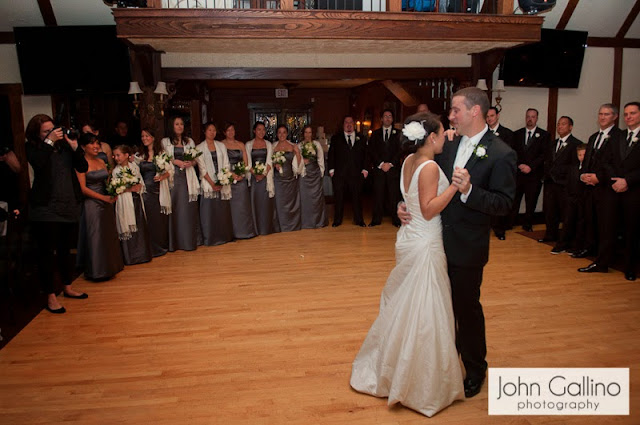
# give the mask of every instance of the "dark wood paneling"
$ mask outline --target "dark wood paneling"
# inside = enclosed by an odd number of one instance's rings
[[[620,109],[621,103],[621,90],[622,78],[623,56],[623,48],[618,47],[614,49],[614,61],[613,80],[612,99],[612,103]]]
[[[569,0],[569,1],[561,17],[561,18],[557,24],[556,29],[561,30],[566,29],[568,23],[573,13],[579,2],[579,0]]]
[[[619,30],[616,36],[618,38],[624,38],[627,33],[629,29],[637,17],[640,11],[640,0],[636,0],[636,2],[632,9]]]
[[[320,39],[407,40],[491,41],[533,42],[539,40],[543,17],[515,15],[506,16],[459,14],[396,13],[392,12],[379,13],[371,12],[299,10],[232,10],[210,9],[206,10],[168,9],[139,9],[125,8],[113,10],[117,26],[118,36],[122,38],[203,38],[214,39],[219,38]]]
[[[5,32],[0,32],[0,44],[15,44],[15,39],[13,31],[9,31]]]
[[[38,5],[43,18],[44,24],[47,26],[57,26],[57,22],[51,4],[50,0],[38,0]]]
[[[28,169],[25,148],[25,134],[24,132],[26,124],[23,117],[22,102],[22,88],[21,84],[0,84],[0,95],[7,97],[9,103],[11,126],[11,131],[13,136],[12,147],[21,165],[21,170],[18,177],[19,185],[19,199],[20,205],[27,206],[27,201],[29,186]]]
[[[608,47],[613,48],[617,47],[630,48],[640,48],[640,39],[634,38],[616,38],[594,37],[589,37],[587,40],[587,45],[590,47]]]
[[[174,81],[182,79],[211,80],[225,79],[236,80],[279,80],[283,79],[298,80],[325,80],[348,79],[402,80],[428,78],[440,78],[445,76],[461,80],[469,80],[471,76],[471,68],[327,68],[323,69],[317,68],[162,68],[162,81]]]

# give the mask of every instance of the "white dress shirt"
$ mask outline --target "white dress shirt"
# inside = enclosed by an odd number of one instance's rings
[[[467,162],[468,162],[477,146],[482,138],[488,130],[488,125],[485,124],[484,129],[470,138],[466,136],[462,136],[454,163],[453,171],[455,171],[456,167],[460,168],[464,168]],[[461,194],[461,201],[465,203],[472,190],[472,185],[467,194]]]

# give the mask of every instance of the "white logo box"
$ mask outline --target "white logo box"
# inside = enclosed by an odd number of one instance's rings
[[[488,375],[489,379],[488,388],[489,400],[488,409],[489,415],[629,415],[629,368],[490,368]]]

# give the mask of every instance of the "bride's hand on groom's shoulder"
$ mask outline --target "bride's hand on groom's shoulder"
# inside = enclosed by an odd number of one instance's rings
[[[451,141],[456,137],[458,136],[458,134],[456,130],[452,129],[448,129],[444,131],[444,132],[446,139],[446,140]]]
[[[401,220],[402,224],[408,224],[411,220],[411,215],[408,211],[405,203],[401,201],[401,202],[398,203],[397,210],[397,214],[399,219]]]

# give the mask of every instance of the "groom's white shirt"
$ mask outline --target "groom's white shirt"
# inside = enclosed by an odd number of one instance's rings
[[[470,138],[463,135],[459,145],[452,172],[455,171],[456,167],[463,168],[471,157],[477,145],[488,130],[488,125],[485,124],[484,129]],[[471,193],[473,187],[472,184],[467,194],[461,194],[460,199],[465,204]]]

